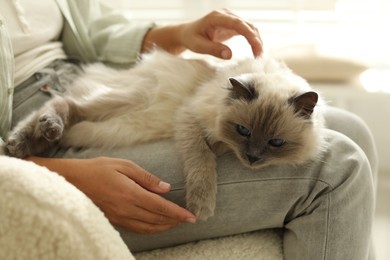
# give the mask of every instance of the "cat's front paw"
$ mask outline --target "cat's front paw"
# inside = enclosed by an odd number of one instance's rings
[[[30,150],[31,144],[29,137],[28,139],[25,133],[17,132],[18,133],[14,133],[10,136],[5,144],[5,150],[8,155],[19,158],[24,158],[29,155],[31,155],[31,148]]]
[[[213,216],[214,214],[215,207],[216,203],[216,199],[214,194],[205,194],[199,193],[192,191],[191,193],[191,191],[187,193],[187,199],[186,197],[187,205],[187,209],[191,211],[197,218],[198,219],[204,221]]]
[[[195,203],[189,203],[187,207],[196,217],[199,220],[205,221],[206,220],[214,215],[214,212],[215,206],[207,205],[203,205]]]
[[[44,114],[39,117],[39,128],[43,137],[49,142],[53,142],[58,140],[62,137],[64,129],[64,125],[62,119],[58,116],[56,115]]]

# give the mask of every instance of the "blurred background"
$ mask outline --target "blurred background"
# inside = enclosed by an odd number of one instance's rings
[[[390,68],[390,51],[386,51],[390,43],[390,0],[261,0],[257,1],[249,0],[199,0],[195,1],[175,0],[154,1],[150,0],[104,0],[107,4],[129,9],[129,15],[134,19],[138,20],[155,21],[161,24],[196,19],[214,9],[229,8],[237,14],[258,25],[266,47],[273,47],[296,43],[317,44],[321,51],[358,58],[378,68]]]
[[[291,69],[309,81],[325,98],[330,105],[337,106],[357,114],[364,119],[372,131],[377,145],[379,158],[378,198],[374,230],[374,239],[377,259],[382,260],[390,259],[390,204],[387,200],[390,196],[390,29],[390,0],[222,0],[166,0],[162,1],[148,0],[102,0],[103,4],[126,11],[131,19],[143,21],[154,21],[158,24],[166,24],[192,20],[196,19],[215,9],[227,8],[256,25],[260,30],[266,52],[285,61]],[[233,50],[235,58],[251,56],[250,48],[240,36],[226,42]]]

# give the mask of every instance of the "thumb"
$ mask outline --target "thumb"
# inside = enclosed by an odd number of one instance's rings
[[[171,188],[170,184],[163,181],[159,178],[148,172],[144,170],[143,171],[138,177],[135,181],[140,185],[145,188],[153,192],[160,193],[164,193],[169,192]]]

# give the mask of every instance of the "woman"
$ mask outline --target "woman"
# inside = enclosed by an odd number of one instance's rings
[[[140,251],[202,239],[275,227],[285,227],[284,240],[285,259],[367,259],[370,253],[370,236],[374,202],[374,185],[376,170],[376,155],[371,135],[362,121],[347,112],[330,109],[326,112],[328,149],[320,160],[298,168],[283,166],[268,168],[255,173],[243,168],[235,158],[224,156],[219,159],[219,193],[215,216],[206,222],[198,222],[192,213],[183,208],[184,188],[182,175],[170,140],[140,146],[131,150],[122,148],[108,152],[90,149],[81,151],[67,150],[53,150],[49,152],[50,157],[29,157],[25,159],[56,171],[92,199],[110,221],[119,228],[122,237],[132,251]],[[1,137],[5,136],[11,121],[14,125],[20,118],[49,98],[41,87],[48,86],[56,91],[61,91],[62,82],[77,73],[78,67],[64,60],[73,56],[84,62],[100,61],[117,66],[132,66],[139,53],[149,50],[154,44],[176,55],[187,49],[225,59],[232,58],[231,50],[221,42],[235,35],[243,35],[251,46],[254,56],[262,55],[262,44],[258,30],[251,24],[226,10],[215,11],[193,22],[160,27],[150,23],[137,23],[130,21],[122,14],[104,11],[96,1],[59,0],[55,2],[47,0],[19,2],[7,0],[0,4],[2,20],[1,33],[1,86],[0,95],[2,107],[0,114]],[[10,96],[12,86],[15,81],[14,95]],[[13,109],[7,108],[11,103],[13,98]],[[148,232],[149,236],[135,234]]]

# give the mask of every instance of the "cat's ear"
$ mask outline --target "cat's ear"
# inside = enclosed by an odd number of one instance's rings
[[[243,99],[247,101],[250,101],[257,98],[258,94],[253,85],[247,82],[244,82],[236,78],[230,77],[229,81],[232,87],[228,89],[232,91],[230,97],[234,99]]]
[[[291,99],[290,101],[293,105],[297,114],[298,112],[300,116],[307,118],[311,117],[310,116],[313,112],[318,100],[318,96],[317,92],[309,91]]]

